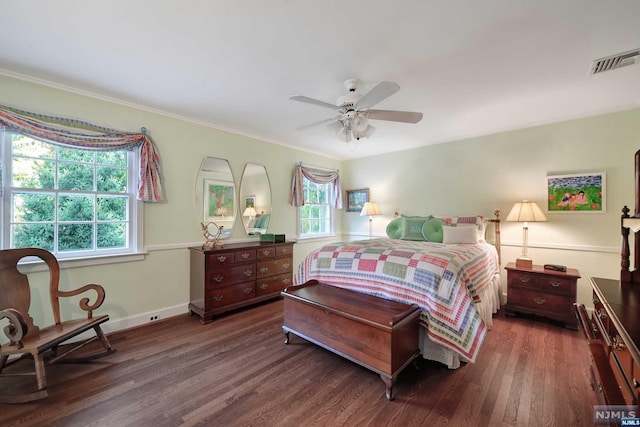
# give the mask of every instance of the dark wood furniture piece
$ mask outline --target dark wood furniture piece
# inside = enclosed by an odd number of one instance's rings
[[[513,315],[517,312],[532,314],[542,316],[562,322],[567,328],[577,329],[577,322],[574,308],[577,292],[577,279],[581,277],[579,271],[569,267],[566,272],[562,272],[546,269],[542,266],[535,265],[531,268],[518,267],[513,262],[507,264],[507,302],[504,308],[506,315]]]
[[[419,354],[418,341],[418,319],[421,309],[415,304],[410,305],[348,290],[311,280],[300,286],[289,287],[282,292],[284,299],[284,322],[285,344],[289,344],[289,333],[291,332],[307,340],[378,373],[386,385],[386,398],[393,400],[393,384],[398,374]]]
[[[629,207],[623,206],[621,220],[622,247],[620,280],[597,278],[590,279],[593,290],[593,310],[589,310],[583,305],[576,305],[576,313],[581,324],[590,349],[592,386],[596,392],[599,403],[609,405],[637,405],[640,400],[640,275],[638,268],[640,264],[640,239],[638,235],[640,231],[640,149],[635,154],[635,215],[629,216]],[[634,266],[635,270],[631,270],[629,236],[634,235]]]
[[[640,324],[638,317],[640,310],[640,287],[613,279],[591,278],[594,308],[591,317],[583,304],[576,307],[591,353],[591,377],[593,387],[601,404],[616,405],[634,405],[638,403],[640,388]]]
[[[3,369],[25,356],[31,355],[34,360],[37,391],[24,394],[0,394],[0,403],[21,403],[43,398],[48,395],[45,369],[45,365],[57,362],[80,362],[95,359],[115,351],[99,326],[110,319],[108,315],[93,317],[93,311],[100,307],[105,297],[104,289],[100,285],[90,284],[71,291],[59,291],[59,265],[55,257],[50,252],[40,249],[30,248],[5,250],[0,251],[0,320],[7,318],[9,323],[4,330],[10,342],[0,346],[0,377],[6,377],[25,374],[2,374]],[[18,261],[26,257],[38,257],[48,265],[50,276],[50,298],[55,324],[42,329],[35,325],[33,319],[30,315],[31,296],[28,277],[17,270]],[[62,321],[59,301],[60,297],[70,297],[80,295],[89,291],[95,292],[95,300],[92,304],[87,296],[79,300],[79,307],[87,313],[87,318],[83,319]],[[103,351],[71,358],[66,356],[97,340],[104,346]],[[65,342],[92,328],[95,332],[95,337],[62,347]],[[9,362],[9,356],[15,357]]]
[[[226,244],[223,248],[215,249],[190,248],[190,312],[199,316],[203,324],[211,322],[214,315],[269,299],[280,297],[280,292],[286,287],[292,284],[293,256],[293,242],[271,243],[250,242],[248,243]]]

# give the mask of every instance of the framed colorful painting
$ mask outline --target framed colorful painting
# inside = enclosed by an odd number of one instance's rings
[[[232,218],[235,212],[234,199],[235,201],[235,191],[234,186],[223,183],[213,180],[205,180],[204,187],[205,212],[204,213],[205,221],[210,221],[227,219]]]
[[[360,212],[362,209],[365,203],[369,201],[369,190],[367,187],[366,189],[350,190],[346,190],[346,212]]]
[[[606,177],[604,172],[594,172],[577,174],[547,176],[547,183],[548,197],[547,210],[552,213],[559,212],[606,213]]]

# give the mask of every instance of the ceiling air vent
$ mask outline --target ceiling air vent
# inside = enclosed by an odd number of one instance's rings
[[[626,66],[635,64],[640,62],[640,49],[635,49],[633,50],[594,60],[591,70],[591,74],[597,74],[606,71],[615,69]]]

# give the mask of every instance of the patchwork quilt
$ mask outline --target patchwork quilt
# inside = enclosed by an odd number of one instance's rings
[[[488,243],[470,244],[445,244],[429,242],[407,241],[381,238],[376,239],[329,244],[310,253],[300,265],[294,279],[294,284],[300,284],[313,279],[332,285],[407,303],[415,303],[422,308],[422,320],[428,325],[427,334],[431,340],[451,349],[471,361],[475,360],[485,336],[487,329],[475,307],[480,291],[491,284],[495,274],[499,272],[497,250]]]

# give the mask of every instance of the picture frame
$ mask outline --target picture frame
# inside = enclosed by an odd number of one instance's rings
[[[204,179],[204,215],[205,221],[228,220],[234,217],[235,209],[235,190],[234,186],[227,183],[214,180]]]
[[[360,212],[362,209],[365,203],[369,201],[369,191],[368,187],[363,189],[349,190],[346,191],[346,212]]]
[[[588,173],[580,173],[561,175],[551,175],[547,176],[547,211],[551,213],[606,213],[606,174],[603,172],[592,172]]]
[[[255,210],[256,196],[246,196],[245,198],[245,202],[244,209],[251,207],[253,207]]]

